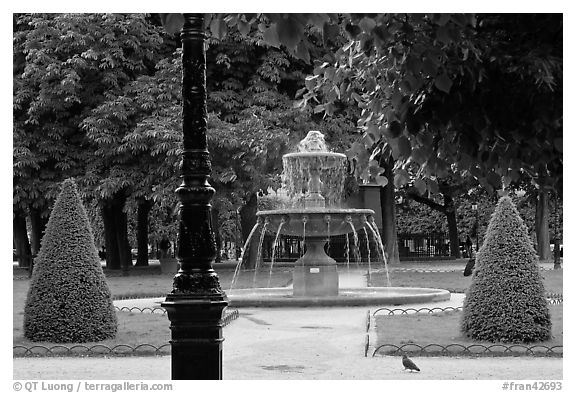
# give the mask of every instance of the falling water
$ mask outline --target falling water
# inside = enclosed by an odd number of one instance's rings
[[[253,287],[256,288],[257,274],[260,267],[261,262],[262,258],[262,247],[267,227],[269,223],[269,219],[270,218],[266,217],[260,236],[259,244],[258,247],[258,251],[256,260],[254,273],[253,280]]]
[[[364,229],[368,228],[372,234],[372,238],[374,241],[375,246],[376,244],[377,255],[381,258],[383,258],[383,255],[379,240],[377,235],[373,227],[368,223],[366,223],[366,227]]]
[[[375,236],[377,242],[377,246],[379,247],[382,259],[384,266],[387,282],[387,286],[390,287],[391,285],[389,274],[386,254],[380,234],[377,226],[373,217],[370,217],[368,222],[369,224],[369,228],[371,228]]]
[[[270,287],[271,283],[271,279],[273,271],[274,261],[275,263],[276,251],[278,246],[278,242],[280,234],[281,234],[282,226],[286,223],[286,219],[283,217],[280,222],[278,226],[278,228],[272,249],[272,254],[270,267],[269,274],[268,283],[267,287]]]
[[[357,233],[353,224],[353,222],[351,216],[347,216],[346,218],[346,222],[349,223],[350,226],[352,230],[354,242],[354,256],[356,260],[357,265],[359,266],[360,260],[360,254]]]
[[[308,220],[308,216],[304,215],[302,218],[303,226],[303,240],[302,244],[301,257],[303,256],[305,252],[306,238],[306,224]]]
[[[346,237],[345,250],[346,262],[347,270],[349,273],[350,265],[350,248],[349,235],[347,234],[344,236]]]
[[[371,278],[371,259],[370,244],[367,230],[366,229],[366,224],[363,228],[365,236],[366,236],[366,241],[367,259],[368,263],[367,278],[368,286],[370,286]]]
[[[330,225],[331,219],[330,215],[325,215],[324,220],[326,222],[327,226],[327,232],[328,240],[327,245],[326,254],[329,255],[330,249],[330,233],[331,233],[330,229]]]
[[[244,262],[245,258],[243,257],[247,255],[247,253],[248,249],[253,236],[256,230],[260,225],[262,223],[262,219],[259,217],[257,220],[257,222],[252,229],[244,245],[242,257],[242,261],[238,262],[235,269],[232,279],[230,287],[230,290],[232,290],[238,278],[241,266]]]

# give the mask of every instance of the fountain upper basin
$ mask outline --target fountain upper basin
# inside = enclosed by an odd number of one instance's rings
[[[308,167],[317,167],[323,169],[333,168],[344,165],[347,159],[346,154],[324,151],[311,151],[305,152],[298,152],[285,154],[283,157],[284,162],[297,161],[303,166]]]
[[[281,234],[296,236],[316,237],[341,235],[357,231],[365,226],[374,214],[374,211],[370,209],[351,209],[329,208],[302,208],[298,209],[288,209],[261,211],[257,212],[256,215],[268,221],[267,228],[276,233],[283,219],[284,221],[281,228]],[[306,222],[304,229],[304,221]]]

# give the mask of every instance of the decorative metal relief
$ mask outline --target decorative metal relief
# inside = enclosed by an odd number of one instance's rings
[[[195,174],[207,176],[211,174],[212,170],[211,163],[208,152],[203,153],[195,152],[190,152],[184,151],[183,155],[183,159],[181,163],[181,172],[185,175],[191,175]]]
[[[179,273],[174,277],[172,294],[195,295],[218,294],[223,294],[218,278],[215,274],[211,274],[203,272],[198,273],[193,273],[189,274],[185,273]]]

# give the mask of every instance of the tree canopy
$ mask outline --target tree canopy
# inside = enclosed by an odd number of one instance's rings
[[[396,172],[399,183],[408,181],[407,166],[414,162],[420,165],[420,176],[432,180],[425,183],[427,190],[436,191],[435,179],[446,175],[451,168],[474,177],[487,189],[497,189],[518,180],[524,171],[535,179],[550,178],[561,181],[562,169],[562,15],[501,14],[497,15],[397,15],[383,14],[376,16],[352,16],[347,30],[351,41],[335,53],[334,59],[316,65],[313,76],[307,78],[308,93],[304,94],[302,104],[310,103],[329,115],[343,105],[356,105],[362,112],[357,126],[361,131],[361,139],[351,148],[361,157],[366,157],[366,149],[371,153],[364,165],[377,165],[369,159],[381,151],[399,161]]]
[[[84,175],[87,161],[96,166],[91,157],[110,158],[111,152],[105,149],[94,149],[81,129],[81,122],[100,104],[140,75],[149,73],[156,60],[156,49],[161,44],[160,29],[147,22],[143,14],[24,14],[18,16],[14,36],[15,65],[14,70],[14,201],[23,205],[36,204],[56,198],[58,181],[66,177]],[[109,138],[116,137],[109,133]]]
[[[389,178],[397,188],[409,185],[422,196],[437,194],[443,181],[451,176],[471,177],[489,191],[529,178],[540,188],[558,187],[562,180],[562,14],[206,14],[209,128],[209,147],[213,161],[212,181],[219,191],[213,203],[231,219],[237,206],[247,200],[251,192],[279,187],[280,156],[309,129],[321,129],[335,150],[347,149],[357,175],[386,185]],[[177,182],[181,137],[180,58],[172,34],[181,31],[182,14],[160,14],[168,33],[161,30],[154,16],[139,14],[21,14],[15,16],[14,39],[14,208],[46,210],[57,194],[57,182],[75,175],[82,190],[97,198],[109,198],[117,193],[160,202],[164,212],[177,203],[173,192]],[[394,175],[384,178],[384,163],[393,163]]]

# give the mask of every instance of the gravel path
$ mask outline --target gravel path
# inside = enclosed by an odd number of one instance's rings
[[[341,351],[328,348],[320,353],[308,355],[298,355],[282,354],[272,357],[262,346],[257,346],[257,353],[267,355],[260,359],[250,355],[241,356],[234,349],[230,342],[224,342],[223,380],[422,380],[544,380],[553,381],[562,379],[562,359],[554,358],[501,358],[411,357],[421,369],[420,373],[404,371],[399,357],[365,358],[359,355],[354,357],[343,355]],[[100,358],[42,358],[34,359],[18,358],[14,359],[14,380],[21,380],[154,380],[170,380],[170,356],[156,357]]]

